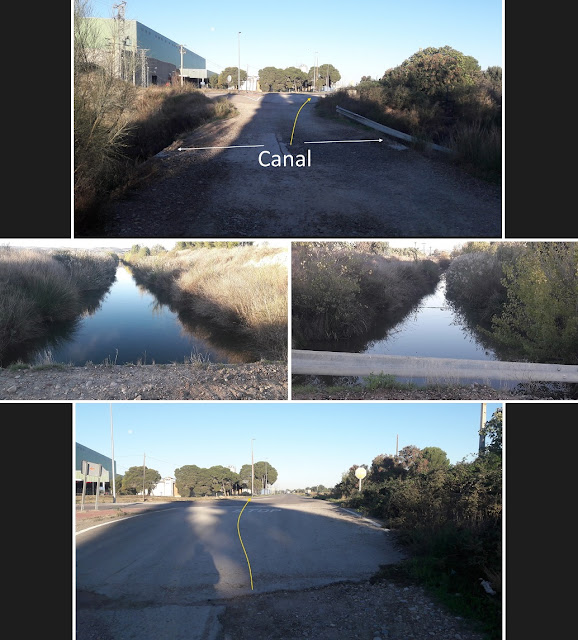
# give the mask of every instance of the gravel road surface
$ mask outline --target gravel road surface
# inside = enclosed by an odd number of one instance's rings
[[[455,237],[502,238],[501,188],[473,178],[453,166],[437,152],[423,152],[404,147],[385,135],[337,115],[333,118],[321,117],[315,110],[316,102],[324,98],[302,94],[248,93],[228,96],[240,112],[232,118],[209,123],[188,135],[184,135],[147,163],[146,171],[154,171],[154,176],[128,199],[114,203],[108,210],[104,235],[108,237],[275,238],[326,237]],[[262,164],[272,164],[275,156],[293,155],[295,165],[299,155],[308,163],[310,151],[311,166],[262,166],[258,159],[263,151]],[[350,143],[329,141],[356,140],[379,140],[383,142]]]

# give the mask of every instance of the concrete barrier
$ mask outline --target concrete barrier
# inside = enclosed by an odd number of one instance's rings
[[[412,143],[414,139],[411,135],[403,133],[381,124],[370,120],[360,115],[338,106],[336,108],[337,113],[356,121],[364,125],[389,135]],[[433,149],[447,153],[454,153],[452,149],[431,143],[427,143],[427,146]]]
[[[363,377],[372,374],[388,374],[398,377],[438,379],[487,379],[524,382],[555,382],[578,383],[578,365],[551,364],[462,359],[382,355],[336,352],[299,350],[291,350],[291,374],[339,376],[356,376]]]

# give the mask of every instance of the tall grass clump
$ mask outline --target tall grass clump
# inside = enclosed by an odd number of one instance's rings
[[[136,254],[125,255],[125,261],[131,269],[136,279],[156,293],[162,289],[173,305],[196,316],[206,319],[223,330],[235,333],[251,341],[263,358],[280,359],[287,357],[288,291],[286,253],[283,249],[251,246],[227,247],[218,246],[179,250],[144,256]]]
[[[449,146],[456,152],[458,160],[465,165],[469,165],[476,168],[481,174],[485,174],[490,180],[501,174],[502,160],[502,133],[500,128],[478,122],[476,123],[458,123],[449,136]]]
[[[74,209],[86,216],[92,212],[116,184],[125,171],[126,162],[124,153],[127,137],[131,126],[129,113],[136,95],[136,88],[116,78],[114,71],[114,59],[109,55],[95,59],[92,52],[97,49],[98,37],[93,24],[87,19],[90,11],[88,0],[75,0],[74,7],[74,180]]]
[[[293,347],[305,348],[313,341],[335,341],[366,333],[379,318],[409,310],[424,295],[432,291],[439,280],[440,272],[438,265],[431,260],[405,260],[368,251],[364,244],[346,243],[301,242],[292,244],[292,313]]]
[[[78,255],[67,251],[67,261],[62,260],[63,253],[52,254],[48,251],[12,248],[6,245],[0,248],[0,366],[6,353],[45,335],[57,324],[72,321],[82,313],[85,307],[84,297],[88,291],[109,286],[114,279],[117,259],[113,256],[92,256],[83,252]],[[93,268],[97,276],[92,280],[87,273]]]
[[[213,119],[229,117],[237,111],[227,100],[213,102],[199,90],[186,83],[182,85],[176,81],[167,86],[138,87],[118,75],[118,60],[102,45],[102,38],[90,17],[90,2],[86,0],[75,0],[74,7],[74,191],[75,231],[87,233],[99,232],[102,225],[102,207],[114,197],[122,196],[125,189],[143,179],[142,163],[175,141],[176,137]],[[124,71],[125,78],[132,76],[131,69]]]

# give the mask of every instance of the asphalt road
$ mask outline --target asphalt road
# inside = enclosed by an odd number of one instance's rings
[[[186,638],[190,640],[215,637],[217,618],[230,598],[287,589],[296,590],[348,580],[363,580],[373,575],[380,565],[398,561],[400,557],[390,541],[388,531],[368,520],[324,502],[288,495],[252,499],[241,513],[245,501],[217,501],[207,504],[180,502],[76,534],[76,627],[78,640]]]
[[[308,94],[234,94],[229,97],[240,111],[234,118],[211,123],[178,140],[154,159],[156,173],[148,185],[134,192],[129,199],[115,204],[108,211],[105,235],[109,237],[258,237],[315,238],[338,237],[425,237],[502,238],[501,188],[471,177],[457,169],[437,152],[426,153],[405,147],[397,140],[342,117],[324,118],[315,111],[315,103],[323,99],[314,95],[308,103]],[[293,156],[294,165],[301,156],[305,166],[283,166],[287,154]],[[340,142],[355,140],[379,140],[383,142]],[[265,166],[278,160],[282,166]]]

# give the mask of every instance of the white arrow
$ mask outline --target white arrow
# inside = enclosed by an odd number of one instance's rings
[[[375,139],[377,140],[351,140],[329,141],[316,141],[304,142],[304,144],[318,144],[339,143],[349,143],[372,142],[378,142],[380,143],[384,140],[380,139]]]
[[[215,146],[211,147],[191,148],[178,148],[178,151],[192,150],[215,149],[221,149],[238,148],[261,147],[262,147],[266,145],[237,145],[235,146]]]

